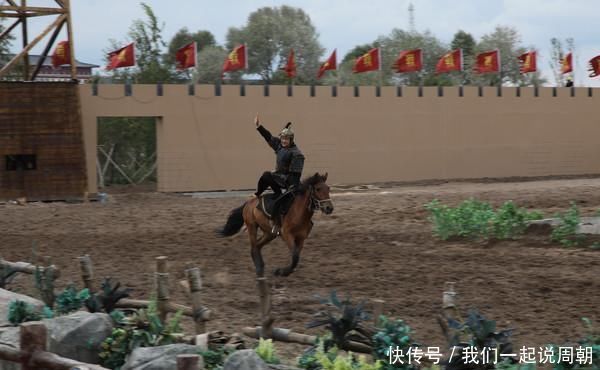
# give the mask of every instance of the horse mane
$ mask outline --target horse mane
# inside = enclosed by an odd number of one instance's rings
[[[301,194],[305,193],[310,187],[325,181],[323,176],[318,173],[315,173],[315,174],[309,177],[304,179],[301,183],[298,189]]]

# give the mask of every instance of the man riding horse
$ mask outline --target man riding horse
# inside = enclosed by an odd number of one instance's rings
[[[284,129],[280,132],[279,137],[274,137],[266,128],[261,125],[257,114],[255,118],[255,124],[258,131],[263,137],[268,144],[276,152],[276,171],[266,171],[262,174],[258,182],[257,189],[253,196],[259,198],[264,191],[269,187],[275,192],[275,198],[281,200],[282,193],[282,189],[293,190],[299,186],[305,158],[294,142],[294,134],[291,128],[291,122],[288,122]],[[281,212],[285,211],[281,206],[281,202],[277,202],[272,216],[273,220],[273,228],[272,233],[277,235],[281,225]]]

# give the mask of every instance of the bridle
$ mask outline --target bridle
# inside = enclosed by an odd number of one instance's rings
[[[314,195],[314,186],[310,185],[310,192],[309,196],[310,200],[308,205],[308,209],[311,211],[321,210],[322,206],[322,203],[328,202],[332,202],[330,198],[324,199],[321,200],[316,198]]]

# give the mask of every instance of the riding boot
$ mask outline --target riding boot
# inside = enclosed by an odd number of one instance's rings
[[[279,236],[281,227],[280,216],[278,215],[273,216],[272,227],[271,233],[277,236]]]

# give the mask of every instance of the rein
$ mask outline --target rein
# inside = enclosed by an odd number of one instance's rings
[[[309,196],[310,200],[307,207],[310,211],[320,210],[321,208],[321,204],[327,202],[331,202],[331,199],[329,198],[321,200],[317,199],[314,195],[313,186],[310,186],[310,192]]]

